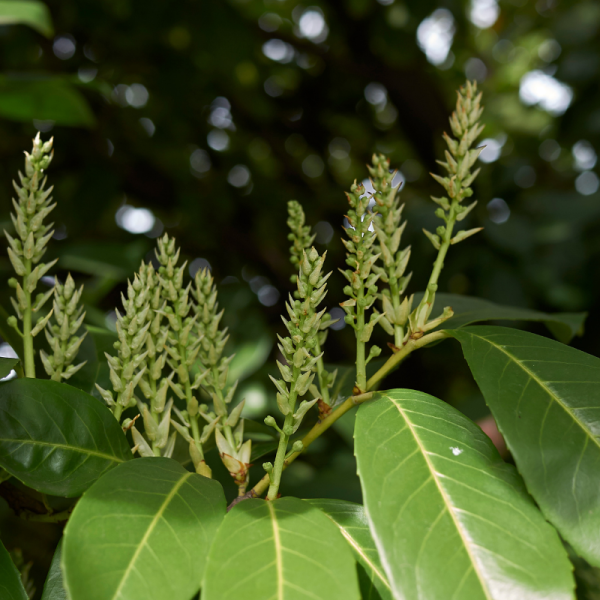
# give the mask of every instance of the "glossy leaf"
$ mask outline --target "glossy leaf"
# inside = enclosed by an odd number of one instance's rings
[[[67,600],[66,591],[64,587],[62,571],[60,563],[61,563],[63,539],[61,538],[54,554],[46,580],[43,591],[41,600]]]
[[[600,359],[546,338],[522,331],[498,327],[470,327],[450,333],[460,341],[467,361],[524,478],[529,490],[546,516],[579,553],[591,563],[600,567],[600,413]]]
[[[395,598],[494,600],[566,600],[573,597],[572,569],[556,531],[547,523],[528,495],[516,471],[502,461],[492,443],[475,424],[449,405],[427,394],[410,390],[393,390],[380,393],[376,399],[361,406],[356,420],[355,447],[367,516]]]
[[[28,600],[27,594],[22,584],[20,575],[8,552],[0,541],[0,598],[3,600]]]
[[[108,473],[92,486],[78,503],[65,530],[62,564],[65,584],[70,600],[150,600],[188,600],[199,590],[209,548],[226,511],[225,498],[220,483],[185,470],[175,460],[164,458],[141,458],[121,465]]]
[[[10,358],[0,357],[0,379],[8,376],[13,369],[14,369],[16,365],[20,360],[15,358]]]
[[[484,299],[454,294],[437,293],[432,317],[440,315],[444,307],[449,306],[454,310],[454,316],[443,324],[443,329],[457,329],[475,322],[504,320],[513,321],[526,321],[543,322],[550,330],[556,338],[565,343],[569,343],[574,336],[582,334],[587,313],[562,313],[550,314],[519,307],[500,305]],[[423,293],[415,294],[415,303],[421,299]]]
[[[93,114],[85,99],[77,89],[69,83],[58,77],[21,78],[2,76],[0,80],[0,115],[5,118],[27,122],[33,119],[50,120],[60,125],[90,127],[94,125],[95,119]]]
[[[354,560],[351,551],[335,525],[318,509],[304,501],[291,497],[285,497],[272,502],[256,499],[240,502],[228,513],[218,533],[210,553],[202,594],[202,600],[227,600],[231,599],[258,600],[274,599],[281,600],[356,600],[360,597]]]
[[[371,533],[366,515],[362,505],[342,500],[326,499],[308,499],[309,503],[323,511],[338,527],[353,551],[358,564],[358,574],[362,600],[389,600],[393,598],[390,585],[380,560],[377,548]]]
[[[69,497],[78,496],[106,471],[131,458],[130,448],[120,426],[108,409],[100,404],[96,399],[69,385],[46,380],[20,379],[0,384],[0,466],[32,488],[50,494]]]
[[[35,0],[0,0],[0,25],[24,24],[29,26],[48,38],[52,37],[53,33],[53,27],[50,13],[46,5],[42,2]]]

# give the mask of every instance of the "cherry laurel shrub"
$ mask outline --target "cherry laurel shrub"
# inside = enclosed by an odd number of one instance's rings
[[[402,204],[387,158],[375,155],[369,170],[373,193],[355,183],[349,191],[343,242],[346,248],[344,320],[355,333],[356,359],[348,387],[324,359],[331,320],[325,304],[329,276],[326,256],[311,246],[314,239],[301,206],[292,200],[288,205],[294,292],[287,301],[279,343],[278,378],[272,378],[279,412],[258,424],[243,417],[243,405],[229,371],[231,361],[215,281],[206,268],[189,281],[175,239],[166,235],[157,242],[156,262],[143,263],[129,282],[117,312],[116,335],[83,324],[82,291],[69,275],[45,292],[36,293],[55,262],[41,262],[53,232],[47,218],[55,206],[45,177],[52,158],[52,142],[36,138],[15,187],[7,254],[17,276],[10,280],[13,310],[1,332],[20,358],[0,359],[0,474],[2,495],[23,519],[66,523],[43,592],[43,600],[189,600],[201,594],[202,600],[359,600],[518,600],[575,598],[573,562],[600,568],[600,360],[565,345],[581,329],[584,315],[551,315],[438,292],[438,281],[449,249],[480,230],[459,228],[476,203],[471,201],[483,107],[475,85],[468,82],[460,91],[445,143],[444,175],[432,175],[443,190],[434,200],[441,223],[435,232],[424,232],[438,252],[425,291],[410,294],[409,247],[402,247]],[[410,388],[383,390],[386,376],[415,351],[450,338],[461,349],[517,465],[506,464],[478,426],[442,400]],[[357,408],[353,440],[365,505],[334,499],[307,500],[279,495],[286,468],[344,414]],[[0,594],[3,599],[26,599],[32,590],[23,561],[0,545]],[[240,494],[230,507],[204,456],[214,446]],[[517,329],[472,323],[500,319],[544,321],[559,342]],[[377,326],[389,337],[386,354],[370,341]],[[252,465],[271,452],[274,458],[251,471]]]

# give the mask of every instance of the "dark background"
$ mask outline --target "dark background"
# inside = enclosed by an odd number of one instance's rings
[[[346,202],[342,191],[366,177],[365,165],[373,152],[385,152],[401,173],[408,224],[403,242],[413,246],[411,291],[419,291],[427,280],[435,252],[420,230],[438,226],[430,196],[441,191],[428,175],[443,151],[441,136],[455,101],[455,89],[468,78],[477,79],[484,93],[487,159],[474,186],[479,203],[466,226],[484,226],[484,232],[451,249],[439,289],[547,311],[591,311],[599,295],[600,209],[596,157],[600,135],[600,4],[591,1],[517,0],[461,2],[338,0],[300,3],[296,0],[182,0],[174,3],[139,0],[49,0],[55,33],[46,37],[24,26],[0,26],[0,221],[8,229],[12,181],[37,129],[55,137],[55,158],[49,172],[58,205],[52,216],[58,227],[48,257],[61,256],[59,276],[68,269],[86,288],[88,324],[110,327],[124,282],[151,253],[155,237],[163,231],[175,236],[194,270],[209,263],[220,287],[242,380],[238,398],[247,397],[250,416],[262,417],[275,396],[266,375],[274,370],[273,339],[283,331],[280,318],[292,271],[287,252],[286,201],[301,200],[310,224],[318,224],[317,250],[327,250],[329,269],[343,267],[343,248],[339,240]],[[476,419],[487,413],[456,342],[449,341],[412,358],[386,385],[417,388],[445,399]],[[307,496],[332,496],[361,500],[348,431],[339,427],[285,474],[283,492]],[[26,560],[33,560],[39,589],[59,530],[55,525],[37,529],[37,539],[7,516],[0,524],[4,539],[23,548]],[[329,335],[326,361],[338,364],[353,360],[353,333],[346,328]],[[584,337],[574,340],[574,346],[598,355],[600,323],[592,311]],[[0,257],[0,303],[9,310],[9,261]],[[342,301],[342,276],[333,276],[327,301],[330,307]],[[526,327],[546,336],[543,325]],[[378,331],[380,346],[388,340]]]

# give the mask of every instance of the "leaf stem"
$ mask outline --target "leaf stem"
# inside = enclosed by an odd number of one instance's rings
[[[34,355],[33,336],[31,335],[32,327],[32,311],[31,294],[28,290],[27,281],[31,272],[31,268],[32,264],[31,259],[24,260],[25,273],[23,277],[23,292],[25,297],[26,307],[23,313],[23,339],[25,376],[29,378],[35,378],[35,368]]]

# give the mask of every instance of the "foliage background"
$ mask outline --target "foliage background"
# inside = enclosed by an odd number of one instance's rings
[[[419,230],[437,226],[429,196],[440,192],[426,172],[437,171],[435,160],[442,153],[441,135],[455,100],[453,91],[467,77],[478,79],[485,95],[484,136],[498,156],[484,167],[474,186],[479,203],[468,225],[486,227],[483,233],[452,249],[441,280],[441,290],[550,311],[592,311],[584,336],[573,345],[598,356],[600,320],[592,310],[599,296],[600,204],[595,154],[600,138],[600,6],[592,1],[520,0],[434,1],[368,0],[183,0],[175,4],[134,0],[49,0],[55,32],[47,37],[24,26],[0,26],[0,221],[8,228],[12,181],[37,127],[55,138],[56,155],[50,172],[58,205],[53,214],[59,231],[50,249],[85,287],[89,324],[109,326],[124,283],[144,257],[150,258],[155,236],[164,231],[176,236],[193,269],[209,262],[217,279],[243,381],[237,397],[247,397],[249,416],[262,417],[275,398],[267,377],[274,367],[273,337],[283,329],[280,318],[291,272],[287,253],[286,200],[301,200],[311,224],[318,224],[317,248],[328,250],[329,269],[343,266],[343,249],[339,239],[346,203],[342,191],[366,176],[365,164],[373,151],[385,152],[402,174],[408,226],[403,240],[413,245],[411,290],[423,289],[435,252]],[[297,461],[284,478],[283,493],[361,500],[348,429],[341,427],[313,445],[305,460]],[[475,419],[488,413],[455,342],[448,341],[411,359],[390,381],[388,386],[416,388],[447,400]],[[40,589],[60,528],[46,525],[33,537],[21,521],[17,539],[14,520],[0,500],[0,530],[7,544],[21,547]],[[352,332],[345,328],[330,334],[327,349],[330,364],[352,360]],[[537,73],[540,106],[523,102],[524,82]],[[450,54],[440,65],[431,64],[423,50],[441,48],[451,40]],[[342,301],[342,278],[333,276],[328,301],[330,307]],[[11,268],[6,256],[0,257],[0,280],[4,287]],[[0,303],[9,310],[8,288],[0,288]],[[439,37],[426,37],[425,19]],[[155,224],[146,234],[127,231],[149,225]]]

